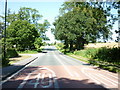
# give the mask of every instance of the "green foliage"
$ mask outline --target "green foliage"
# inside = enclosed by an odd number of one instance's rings
[[[2,54],[2,66],[5,67],[3,66],[8,66],[9,64],[9,58],[15,57],[19,56],[18,55],[17,51],[13,48],[10,48],[6,50],[6,57],[4,57],[3,51]]]
[[[86,54],[85,55],[89,58],[93,58],[98,51],[98,49],[96,48],[90,48],[86,50]]]
[[[10,48],[15,48],[17,50],[23,51],[27,49],[28,50],[29,50],[35,49],[35,46],[39,48],[41,45],[42,44],[42,40],[40,38],[39,40],[35,40],[36,38],[41,37],[42,39],[46,38],[44,39],[48,40],[48,37],[45,36],[45,32],[46,32],[50,25],[48,21],[46,20],[41,24],[37,22],[41,19],[42,15],[39,14],[38,10],[30,8],[25,7],[21,7],[18,11],[18,13],[13,12],[12,13],[10,9],[9,9],[6,17],[7,21],[6,19],[7,26],[6,35],[6,41],[4,44],[4,38],[2,38],[2,44],[5,45],[6,45],[7,55],[7,57],[2,56],[3,58],[3,65],[5,65],[9,64],[9,62],[8,58],[11,57],[17,56],[17,52],[14,50]],[[0,33],[0,37],[2,37],[2,33],[3,35],[5,30],[4,25],[4,21],[5,17],[1,15],[0,14],[0,18],[2,19],[0,22],[0,26],[1,30]],[[37,53],[37,51],[33,52],[34,51],[25,51],[25,53]],[[35,41],[35,45],[34,43]]]
[[[9,58],[2,57],[2,67],[9,66]]]
[[[42,41],[42,38],[36,38],[34,44],[36,49],[38,49],[43,45]]]
[[[64,41],[65,49],[70,48],[70,52],[71,51],[76,49],[79,50],[84,48],[84,44],[87,44],[89,42],[96,42],[96,40],[102,37],[105,41],[106,40],[111,36],[110,28],[111,30],[111,25],[108,25],[107,22],[107,14],[103,8],[100,8],[95,6],[91,6],[91,4],[84,2],[76,2],[72,1],[74,2],[66,2],[63,4],[63,8],[60,9],[63,11],[61,15],[57,17],[57,18],[54,23],[55,29],[52,29],[52,31],[54,34],[56,38],[56,39]]]
[[[62,49],[63,49],[64,45],[63,43],[56,43],[56,45],[55,45],[59,50]]]
[[[111,63],[111,62],[114,63],[118,65],[120,64],[120,58],[119,51],[120,53],[120,48],[115,47],[117,48],[110,48],[102,47],[104,48],[100,48],[96,54],[91,58],[96,59],[100,60],[98,61],[103,61]]]
[[[7,51],[6,55],[8,58],[17,57],[18,55],[17,51],[13,48],[9,49],[11,48],[7,49]]]
[[[18,51],[19,54],[35,54],[39,52],[35,49],[32,50],[28,50],[22,51]]]
[[[74,51],[75,56],[76,55],[79,55],[87,58],[91,58],[97,53],[98,49],[93,48],[90,48],[86,49],[78,51]]]
[[[18,12],[18,19],[22,20],[26,20],[30,22],[29,23],[35,24],[37,27],[37,21],[43,16],[39,14],[38,10],[26,7],[21,7]]]
[[[42,50],[43,49],[39,48],[38,47],[37,52],[42,52]]]
[[[6,19],[7,17],[7,40],[6,45],[7,43],[7,48],[13,48],[13,45],[17,47],[17,50],[21,50],[30,49],[34,48],[34,44],[35,38],[40,37],[43,39],[48,40],[50,39],[47,37],[46,37],[45,33],[49,27],[50,25],[50,23],[46,20],[45,19],[43,23],[38,23],[38,20],[40,20],[42,16],[42,15],[39,14],[38,10],[32,8],[22,7],[18,10],[18,13],[12,12],[11,11],[9,8],[8,13]],[[4,23],[2,22],[0,22],[0,26],[2,29],[4,34]],[[4,21],[5,16],[0,16],[3,20]]]
[[[11,46],[16,45],[17,50],[25,50],[25,48],[31,49],[35,40],[35,38],[39,36],[39,35],[34,25],[29,23],[30,22],[23,20],[25,21],[21,20],[18,20],[11,23],[11,24],[7,29],[7,41],[11,43]]]
[[[96,49],[98,48],[90,48],[78,51],[74,51],[73,54],[76,55],[81,56],[87,58],[89,58],[89,60],[88,60],[90,64],[92,64],[100,67],[101,68],[106,69],[113,72],[119,72],[120,70],[120,66],[119,68],[120,62],[120,58],[119,51],[120,53],[120,48],[115,47],[117,48],[111,48],[104,47],[100,48]]]
[[[75,55],[79,55],[85,57],[86,57],[86,50],[82,50],[78,51],[74,51],[73,54]]]
[[[49,40],[49,39],[46,35],[45,33],[49,27],[50,25],[50,24],[47,20],[43,20],[45,21],[41,24],[38,24],[38,28],[40,33],[40,37],[44,40]]]

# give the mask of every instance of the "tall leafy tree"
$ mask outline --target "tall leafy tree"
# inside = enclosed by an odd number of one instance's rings
[[[35,24],[37,27],[37,23],[39,23],[36,21],[41,20],[39,19],[43,16],[39,14],[38,10],[30,8],[24,7],[23,7],[19,9],[18,14],[18,19],[22,20],[26,20],[30,22],[29,23]]]
[[[28,48],[26,47],[28,44],[29,50],[33,45],[34,47],[34,40],[32,39],[31,38],[29,35],[33,36],[34,38],[39,37],[40,37],[45,40],[47,40],[50,38],[46,37],[45,33],[49,27],[50,25],[48,21],[46,20],[45,19],[43,23],[38,23],[38,22],[42,17],[43,16],[39,14],[38,10],[30,8],[25,7],[21,7],[18,11],[18,13],[13,12],[12,13],[10,9],[8,9],[7,20],[7,37],[9,37],[9,39],[7,39],[7,45],[8,47],[12,47],[16,43],[17,47],[19,46],[22,50],[22,48]],[[21,45],[19,40],[21,39],[22,40],[24,41],[26,39],[23,39],[23,37],[27,39],[30,39],[30,41],[26,40],[26,42],[23,42],[24,44],[22,44],[22,42],[21,40]],[[4,20],[4,16],[0,16],[3,20]],[[27,32],[30,34],[28,35],[26,34],[25,36],[25,32]],[[21,37],[20,37],[17,35],[21,34]],[[18,42],[16,42],[14,41],[18,40]],[[26,46],[24,46],[25,44],[26,43]],[[22,26],[25,25],[27,26]],[[32,45],[29,44],[31,43]],[[33,29],[33,33],[32,31]],[[36,32],[36,36],[35,34]],[[19,37],[19,39],[17,38]],[[18,43],[19,41],[19,45]],[[28,27],[29,26],[31,27]],[[4,32],[4,29],[3,30]],[[21,33],[18,33],[19,32]]]
[[[35,38],[39,37],[39,35],[37,29],[36,29],[34,24],[30,24],[28,21],[24,20],[18,20],[13,22],[12,22],[10,26],[8,26],[7,31],[7,41],[10,42],[10,46],[8,47],[13,47],[13,45],[16,45],[16,48],[19,50],[25,50],[26,48],[31,49],[34,45]]]
[[[44,40],[49,40],[49,39],[46,35],[45,33],[48,29],[50,25],[50,24],[47,20],[43,20],[45,21],[41,24],[38,24],[38,30],[40,34],[40,37]]]
[[[75,45],[75,49],[82,49],[85,43],[92,42],[96,42],[96,40],[102,37],[103,37],[104,41],[105,40],[109,38],[110,38],[111,32],[110,33],[111,25],[109,24],[107,24],[107,15],[105,11],[103,8],[97,7],[93,7],[93,4],[85,2],[65,2],[60,10],[61,11],[60,16],[58,16],[54,24],[55,28],[53,31],[55,35],[56,39],[63,40],[65,41],[65,44],[68,48],[68,43],[70,46],[70,51],[72,48],[74,43]],[[67,41],[67,44],[66,42]]]

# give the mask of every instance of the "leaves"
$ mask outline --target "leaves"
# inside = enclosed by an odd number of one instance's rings
[[[85,43],[92,42],[96,42],[96,40],[102,37],[105,41],[106,40],[111,37],[109,36],[111,35],[110,28],[113,25],[109,24],[108,26],[107,21],[107,13],[105,12],[109,12],[109,10],[105,11],[103,9],[102,4],[104,3],[92,3],[80,2],[76,2],[72,1],[74,2],[65,2],[60,10],[61,11],[60,16],[56,19],[54,23],[55,29],[51,30],[53,31],[56,38],[56,39],[60,40],[64,40],[65,43],[63,43],[67,45],[65,46],[71,45],[72,42],[72,46],[70,47],[73,47],[73,43],[75,45],[75,49],[82,49]],[[109,8],[111,8],[110,6]]]
[[[41,38],[45,40],[50,40],[48,39],[50,38],[46,37],[45,33],[49,27],[50,25],[48,21],[46,20],[42,23],[38,23],[38,19],[39,21],[42,17],[43,16],[39,14],[38,10],[31,8],[25,7],[21,7],[18,11],[18,13],[13,12],[12,13],[10,9],[8,10],[7,19],[7,29],[6,33],[7,43],[6,41],[7,45],[7,48],[11,48],[15,45],[18,47],[15,47],[19,50],[25,50],[26,48],[29,49],[34,48],[34,44],[35,38],[41,37]],[[3,24],[1,21],[0,26],[2,28],[3,34],[4,32],[4,22]],[[3,20],[4,20],[4,16],[0,16]]]
[[[12,23],[11,24],[7,29],[7,35],[8,39],[11,38],[11,40],[15,41],[11,44],[14,45],[14,44],[20,47],[17,49],[23,49],[24,50],[26,48],[31,48],[32,47],[36,37],[40,36],[39,35],[35,27],[35,25],[30,24],[28,21],[24,20],[19,20],[15,21]]]

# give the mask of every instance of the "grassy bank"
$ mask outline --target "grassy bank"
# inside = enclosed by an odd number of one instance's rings
[[[13,64],[17,62],[31,57],[32,56],[26,55],[19,55],[21,56],[10,58],[9,59],[9,64]]]
[[[19,54],[37,54],[39,52],[36,50],[27,50],[23,51],[18,51]]]
[[[119,56],[120,48],[118,47],[112,47],[114,48],[106,47],[102,47],[100,48],[86,48],[83,50],[76,51],[72,52],[69,52],[65,53],[67,55],[82,61],[89,63],[93,65],[95,65],[101,68],[114,72],[120,72],[120,65],[119,67],[120,63],[120,54]],[[60,51],[64,53],[64,50],[62,47],[64,45],[59,45],[61,44],[57,45],[57,47]]]
[[[21,51],[17,51],[13,48],[9,49],[7,49],[6,58],[2,58],[2,67],[5,67],[10,65],[21,60],[23,60],[27,58],[30,58],[32,56],[21,56],[18,54],[36,54],[43,51],[41,50],[45,47],[42,46],[41,48],[30,50]],[[2,55],[3,55],[3,54],[2,53]]]

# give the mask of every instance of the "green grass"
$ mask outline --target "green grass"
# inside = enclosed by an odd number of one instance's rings
[[[19,54],[37,54],[39,52],[36,50],[27,50],[23,51],[18,51]]]
[[[88,59],[89,60],[90,59],[77,55],[75,55],[71,53],[67,53],[65,54],[71,57],[79,60],[84,62],[89,63]]]
[[[100,68],[110,71],[115,72],[120,72],[120,65],[119,67],[120,63],[120,58],[119,51],[120,53],[120,48],[114,47],[116,48],[109,48],[104,47],[100,48],[88,48],[81,50],[77,51],[77,50],[71,53],[72,52],[63,53],[71,57],[78,59],[78,60],[86,62],[99,67]],[[62,45],[57,45],[57,48],[62,52],[64,52],[64,48],[63,50]]]

